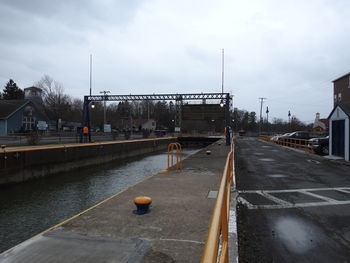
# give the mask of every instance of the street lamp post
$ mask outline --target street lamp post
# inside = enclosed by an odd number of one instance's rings
[[[291,114],[289,109],[288,113],[289,125],[289,130],[291,130]]]
[[[269,110],[267,105],[266,109],[267,121],[267,134],[269,134],[269,123],[268,118]]]
[[[110,91],[100,91],[100,94],[104,94],[104,100],[103,98],[104,106],[104,125],[103,129],[105,128],[106,120],[106,96],[109,92],[110,94]]]

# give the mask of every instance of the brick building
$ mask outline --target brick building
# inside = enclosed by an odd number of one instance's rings
[[[333,81],[333,99],[334,107],[328,118],[329,122],[329,149],[330,155],[344,158],[346,161],[350,161],[350,72]]]
[[[333,97],[334,107],[338,104],[342,102],[350,102],[350,72],[338,78],[333,81]]]

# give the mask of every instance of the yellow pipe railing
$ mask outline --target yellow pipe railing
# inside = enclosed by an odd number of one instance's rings
[[[174,150],[176,149],[176,153],[175,151],[176,157],[176,171],[181,171],[182,169],[182,148],[180,143],[176,142],[174,143],[170,143],[168,146],[168,166],[167,170],[170,171],[171,167],[175,166],[174,165],[173,158],[174,154]]]
[[[214,211],[212,216],[208,234],[201,262],[204,263],[215,263],[219,262],[227,263],[229,258],[228,247],[229,249],[228,240],[228,234],[229,214],[230,206],[231,190],[231,186],[234,185],[233,177],[234,167],[234,155],[233,142],[231,145],[231,150],[227,157],[226,162],[217,197],[215,204]],[[220,247],[220,236],[221,238],[221,250]]]

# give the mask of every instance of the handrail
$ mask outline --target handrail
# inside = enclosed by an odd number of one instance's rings
[[[317,143],[306,139],[292,138],[280,138],[275,141],[269,140],[271,139],[267,136],[260,136],[259,139],[270,142],[273,142],[280,145],[295,148],[300,148],[310,153],[314,153],[314,151],[313,146],[317,144]]]
[[[174,149],[176,149],[176,171],[178,171],[182,170],[182,148],[180,143],[176,142],[174,143],[170,143],[168,146],[168,166],[167,170],[169,171],[174,165],[173,163]]]
[[[231,187],[234,183],[233,179],[234,167],[234,155],[233,142],[231,145],[231,150],[228,154],[224,170],[215,204],[214,209],[204,250],[201,262],[204,263],[211,263],[222,262],[227,263],[229,258],[228,247],[228,231],[229,215],[231,195]],[[221,236],[221,253],[219,248],[220,246],[220,234]],[[219,255],[219,261],[217,260]]]
[[[295,148],[300,148],[312,153],[313,152],[312,145],[316,144],[306,139],[290,138],[281,138],[275,142],[280,145]]]

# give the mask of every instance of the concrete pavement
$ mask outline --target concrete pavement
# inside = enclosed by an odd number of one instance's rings
[[[215,192],[218,188],[229,148],[223,144],[214,143],[184,161],[182,172],[171,172],[158,174],[132,187],[74,218],[55,227],[50,231],[41,234],[0,255],[0,262],[125,262],[199,262],[201,257],[215,200]],[[135,197],[142,195],[150,196],[153,200],[150,213],[140,216],[132,213],[135,207],[132,201]],[[205,154],[208,149],[212,151],[211,155]]]
[[[238,217],[238,230],[240,262],[350,262],[350,229],[349,225],[350,213],[350,167],[330,161],[325,158],[257,140],[253,138],[239,138],[236,144],[236,177],[239,194]]]

